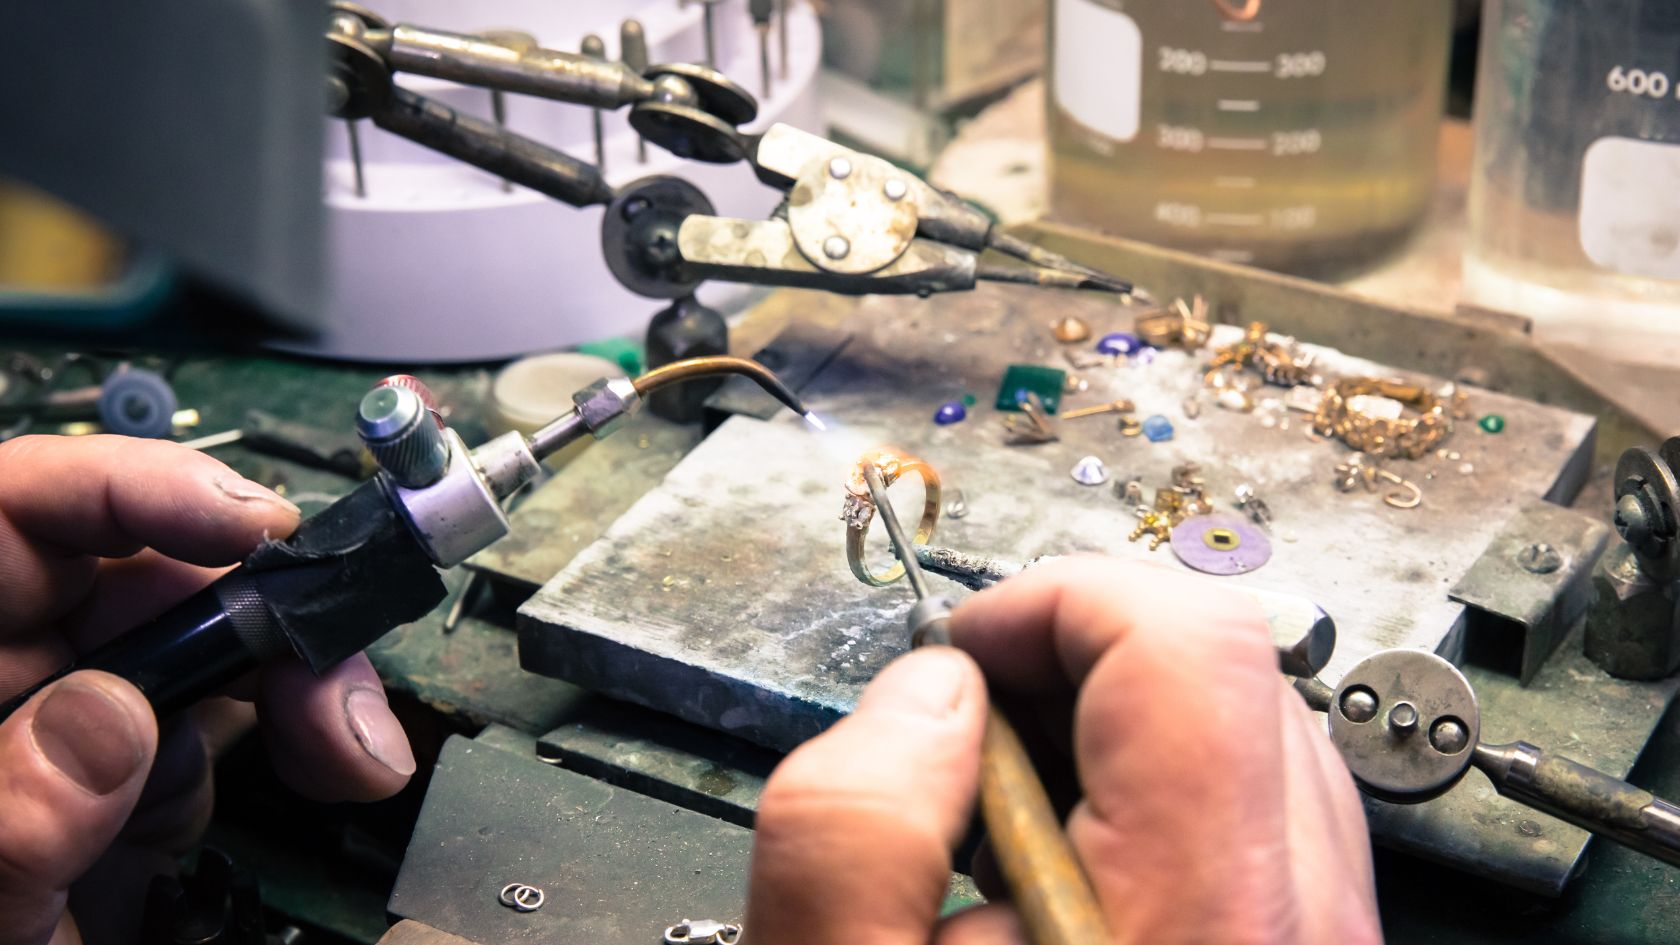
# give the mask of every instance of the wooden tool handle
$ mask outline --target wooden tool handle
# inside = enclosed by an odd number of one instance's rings
[[[982,749],[980,807],[994,856],[1034,945],[1103,945],[1109,938],[1098,903],[1034,767],[1014,728],[994,705],[989,712]]]

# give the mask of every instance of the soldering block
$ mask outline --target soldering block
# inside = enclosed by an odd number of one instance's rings
[[[1039,365],[1013,364],[1006,368],[995,402],[996,410],[1021,412],[1021,404],[1029,393],[1037,395],[1048,415],[1057,413],[1066,378],[1066,371]]]

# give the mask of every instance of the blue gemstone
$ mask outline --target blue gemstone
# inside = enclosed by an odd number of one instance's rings
[[[959,422],[965,419],[967,414],[965,406],[959,401],[952,401],[943,404],[938,408],[934,416],[934,423],[941,425],[947,425]]]
[[[1139,350],[1143,345],[1136,335],[1124,332],[1113,332],[1104,335],[1097,343],[1096,350],[1100,353],[1111,356],[1129,355]]]
[[[1174,437],[1174,430],[1170,421],[1162,415],[1153,415],[1142,421],[1142,432],[1147,439],[1152,442],[1160,442],[1170,440]]]

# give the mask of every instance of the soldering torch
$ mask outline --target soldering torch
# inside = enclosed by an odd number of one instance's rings
[[[637,411],[648,393],[674,383],[721,374],[744,374],[815,426],[821,424],[772,372],[752,360],[719,356],[676,361],[635,378],[602,379],[574,394],[575,408],[529,436],[511,431],[469,451],[457,433],[444,425],[425,386],[409,376],[390,377],[362,398],[356,428],[380,467],[379,474],[306,521],[287,540],[264,542],[237,567],[158,618],[82,656],[0,707],[2,721],[39,689],[71,672],[91,668],[117,674],[142,690],[160,717],[189,706],[262,664],[280,658],[299,658],[319,675],[395,628],[424,616],[447,596],[437,569],[453,567],[508,533],[509,523],[500,502],[537,477],[542,460],[586,436],[605,438]]]

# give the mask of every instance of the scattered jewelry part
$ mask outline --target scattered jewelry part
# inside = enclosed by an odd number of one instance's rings
[[[1110,476],[1101,458],[1091,455],[1080,458],[1071,470],[1071,477],[1078,483],[1088,486],[1097,486],[1106,482]]]
[[[524,883],[514,882],[502,887],[497,900],[504,906],[521,913],[534,912],[542,906],[546,898],[543,889]]]
[[[1072,316],[1065,316],[1052,322],[1051,327],[1052,333],[1057,341],[1066,344],[1073,344],[1087,340],[1092,335],[1089,326],[1083,319]]]
[[[935,423],[942,426],[960,422],[966,418],[967,410],[961,401],[951,401],[943,404],[937,409],[933,418]]]
[[[954,520],[964,518],[968,513],[969,509],[966,503],[966,497],[962,489],[953,489],[945,506],[945,514],[947,518]]]

